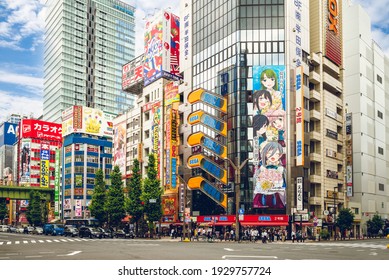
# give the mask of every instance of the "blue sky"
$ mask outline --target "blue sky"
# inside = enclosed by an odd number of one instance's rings
[[[8,114],[15,113],[31,115],[38,117],[42,114],[43,100],[43,46],[44,16],[47,10],[44,6],[45,0],[0,0],[0,124]],[[389,57],[389,0],[352,0],[352,4],[360,4],[371,17],[373,32],[373,38],[381,47]],[[136,54],[140,55],[143,45],[144,18],[149,17],[157,11],[170,7],[174,13],[178,14],[179,8],[179,0],[150,0],[146,1],[130,0],[124,0],[137,8],[136,17]]]

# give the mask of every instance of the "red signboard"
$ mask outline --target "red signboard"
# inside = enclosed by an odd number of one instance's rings
[[[243,219],[239,221],[242,226],[287,226],[289,222],[289,215],[242,215]],[[208,216],[197,216],[197,223],[206,223],[210,225],[217,226],[231,225],[236,222],[235,215],[210,215]]]
[[[22,119],[20,127],[20,139],[27,138],[35,138],[43,140],[62,141],[62,125],[60,124],[49,122],[31,119]]]
[[[340,9],[339,5],[338,0],[328,0],[327,3],[325,2],[328,13],[326,24],[327,24],[326,35],[326,42],[325,44],[326,48],[325,53],[326,57],[339,66],[341,65],[342,61],[341,35],[341,20],[339,19],[340,13]]]

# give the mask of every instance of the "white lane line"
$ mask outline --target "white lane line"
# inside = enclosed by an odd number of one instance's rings
[[[73,239],[76,241],[84,241],[81,239]]]
[[[60,255],[56,255],[60,257],[67,256],[73,256],[82,252],[83,251],[74,251],[68,254]]]
[[[276,256],[251,256],[247,255],[249,256],[243,255],[225,255],[221,257],[223,258],[221,259],[236,258],[256,258],[263,259],[261,258],[272,259],[278,259],[278,257]]]
[[[35,256],[25,256],[25,258],[40,258],[44,256],[37,255]]]
[[[229,251],[236,251],[234,249],[228,248],[224,248],[224,250]]]

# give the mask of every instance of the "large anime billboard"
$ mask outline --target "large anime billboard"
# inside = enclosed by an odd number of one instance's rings
[[[114,139],[113,143],[114,147],[114,165],[118,166],[123,177],[126,173],[126,121],[124,121],[114,125]]]
[[[253,208],[285,209],[286,205],[286,115],[286,70],[284,65],[277,65],[275,66],[253,66],[253,115],[254,155],[253,160],[255,172],[254,173],[254,191]]]
[[[146,86],[160,78],[166,78],[176,80],[180,79],[179,78],[179,18],[171,13],[165,11],[146,24],[144,39],[144,57],[143,70],[144,86]]]

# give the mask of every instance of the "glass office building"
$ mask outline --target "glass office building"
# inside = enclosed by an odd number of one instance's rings
[[[135,56],[135,27],[134,18],[135,8],[120,1],[112,0],[46,0],[47,8],[44,62],[45,72],[44,95],[44,120],[56,122],[61,122],[61,111],[73,105],[80,105],[98,109],[115,114],[123,112],[135,103],[135,99],[132,95],[122,91],[121,80],[121,72],[122,66]]]

